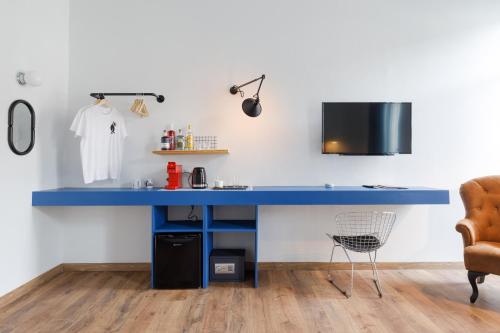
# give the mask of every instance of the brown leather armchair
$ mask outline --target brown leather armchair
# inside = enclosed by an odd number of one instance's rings
[[[464,246],[464,260],[465,266],[468,271],[468,278],[473,290],[470,300],[471,304],[475,302],[478,296],[478,290],[477,283],[483,283],[486,275],[490,274],[500,275],[500,176],[489,176],[474,179],[463,184],[460,189],[460,194],[465,207],[466,213],[465,218],[457,223],[456,230],[462,234]]]

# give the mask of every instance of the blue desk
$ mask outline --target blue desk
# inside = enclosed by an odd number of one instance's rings
[[[449,204],[449,194],[448,190],[419,187],[411,187],[407,189],[369,189],[359,186],[339,186],[329,189],[318,186],[256,186],[251,189],[240,191],[214,190],[198,190],[186,189],[171,191],[167,191],[159,189],[145,190],[137,190],[126,188],[65,188],[32,192],[32,206],[152,206],[152,262],[154,262],[154,238],[157,233],[174,232],[201,232],[203,239],[203,288],[207,287],[209,282],[209,256],[213,246],[213,233],[227,233],[242,232],[253,233],[255,241],[254,284],[258,287],[258,206],[263,205],[405,205],[428,204]],[[218,220],[213,217],[213,206],[228,206],[230,205],[242,205],[255,206],[255,215],[253,219],[231,220]],[[203,214],[201,221],[169,221],[168,206],[193,205],[202,206]],[[152,286],[155,285],[154,272],[152,272]]]
[[[419,187],[412,187],[404,190],[392,189],[369,189],[359,186],[338,186],[330,190],[319,186],[257,186],[252,189],[241,191],[211,190],[198,190],[186,189],[170,191],[156,189],[150,190],[137,190],[126,188],[64,188],[52,190],[36,191],[32,192],[32,206],[134,206],[175,205],[404,205],[427,204],[449,204],[449,194],[448,190]]]

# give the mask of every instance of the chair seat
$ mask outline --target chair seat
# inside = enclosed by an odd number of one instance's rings
[[[371,252],[377,250],[381,245],[380,240],[376,237],[372,235],[348,236],[343,236],[333,235],[332,237],[337,243],[342,244],[346,248],[352,251],[359,252]]]
[[[500,243],[496,242],[479,241],[474,244],[476,245],[467,246],[464,250],[464,261],[466,269],[470,271],[489,273],[500,275]]]

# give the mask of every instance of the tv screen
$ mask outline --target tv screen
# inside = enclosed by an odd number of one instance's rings
[[[369,155],[411,154],[412,131],[411,118],[412,103],[366,103],[324,102],[322,109],[322,154]]]

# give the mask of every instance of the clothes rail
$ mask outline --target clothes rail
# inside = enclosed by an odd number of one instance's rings
[[[90,93],[90,96],[95,98],[98,99],[104,99],[106,95],[107,96],[154,96],[156,99],[158,103],[160,103],[164,102],[165,98],[163,95],[159,95],[152,93]]]

